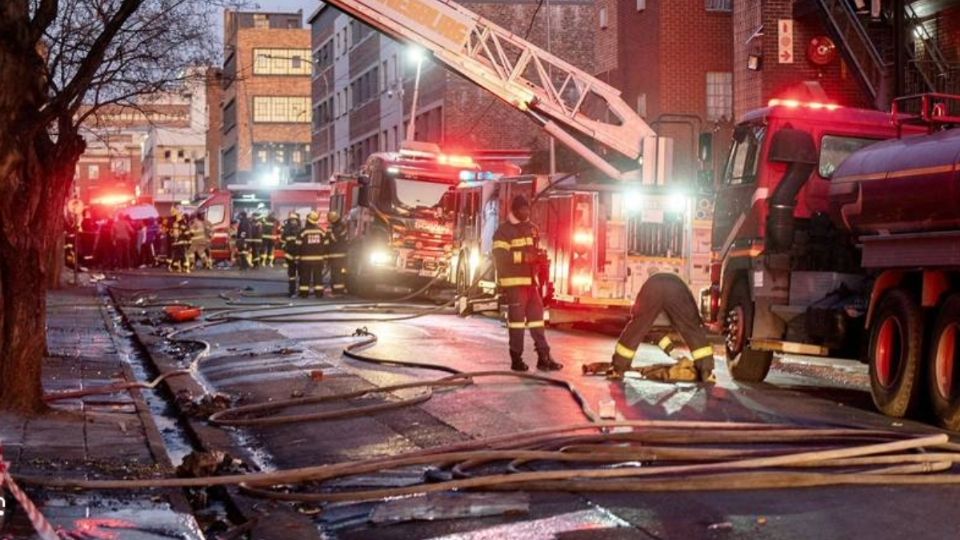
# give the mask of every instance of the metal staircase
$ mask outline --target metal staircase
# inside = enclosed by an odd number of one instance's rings
[[[817,0],[832,32],[842,50],[847,61],[853,67],[871,98],[878,108],[885,108],[890,98],[888,88],[893,65],[884,60],[859,17],[848,0]]]

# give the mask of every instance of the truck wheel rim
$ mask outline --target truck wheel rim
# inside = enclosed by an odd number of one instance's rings
[[[889,387],[895,379],[900,360],[902,348],[901,331],[899,321],[894,317],[889,317],[882,323],[875,348],[874,355],[878,380],[882,386]]]
[[[957,337],[960,326],[955,323],[947,326],[941,333],[937,341],[937,348],[935,366],[935,372],[937,389],[941,397],[947,400],[952,399],[953,373],[957,350],[956,345]]]
[[[733,353],[738,353],[743,349],[744,339],[744,327],[743,323],[744,311],[742,305],[736,305],[728,311],[727,318],[727,337],[726,335],[727,348]]]

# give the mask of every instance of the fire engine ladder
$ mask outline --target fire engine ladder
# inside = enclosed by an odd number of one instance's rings
[[[635,161],[638,170],[645,139],[656,137],[655,133],[621,97],[617,89],[450,0],[330,0],[328,3],[399,41],[418,45],[430,51],[435,58],[449,68],[531,117],[550,134],[610,177],[621,180],[636,175],[636,171],[622,171],[574,136],[572,130]]]

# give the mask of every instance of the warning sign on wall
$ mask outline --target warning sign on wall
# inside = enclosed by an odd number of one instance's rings
[[[790,64],[794,63],[794,40],[793,29],[794,21],[791,19],[780,19],[778,22],[778,32],[777,36],[778,42],[778,62],[782,64]]]

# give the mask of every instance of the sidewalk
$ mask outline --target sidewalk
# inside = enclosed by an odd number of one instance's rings
[[[172,474],[172,467],[163,446],[162,437],[139,390],[109,395],[97,395],[55,402],[51,414],[33,418],[0,415],[0,444],[14,474],[59,475],[89,478],[115,478],[165,476]],[[90,286],[52,291],[48,294],[48,348],[51,356],[44,360],[44,386],[47,393],[95,387],[134,379],[130,366],[119,353],[108,325],[108,315],[95,288]],[[105,492],[60,492],[26,487],[29,495],[55,527],[67,530],[94,530],[100,524],[116,538],[203,538],[181,491]],[[6,522],[0,532],[0,539],[28,537],[33,532],[23,512],[15,507],[8,493]]]

